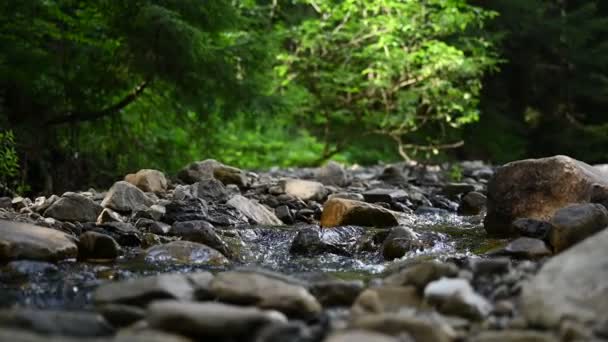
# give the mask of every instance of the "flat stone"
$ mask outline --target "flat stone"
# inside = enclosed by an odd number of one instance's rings
[[[552,228],[552,224],[546,221],[527,218],[520,218],[513,221],[512,226],[512,230],[521,235],[521,236],[540,239],[543,240],[548,240],[548,235]]]
[[[264,206],[256,201],[252,200],[240,195],[235,195],[226,203],[230,206],[238,210],[248,218],[258,224],[263,225],[283,225],[283,222],[277,218],[275,214]]]
[[[404,190],[398,189],[389,189],[377,188],[375,189],[369,190],[363,193],[363,195],[365,202],[372,203],[380,202],[389,203],[393,203],[397,201],[408,197],[408,194]]]
[[[469,340],[472,342],[553,342],[558,340],[558,337],[552,334],[543,332],[528,330],[505,330],[503,331],[484,331],[476,335]]]
[[[608,283],[606,275],[608,268],[608,230],[603,230],[550,259],[530,281],[524,283],[521,302],[523,314],[531,325],[543,327],[557,327],[562,319],[567,318],[582,322],[608,322]]]
[[[255,334],[258,329],[270,324],[282,324],[287,323],[286,317],[279,312],[263,310],[256,308],[209,302],[203,303],[172,301],[158,301],[152,303],[148,308],[147,321],[152,328],[200,339],[206,338],[238,340],[243,340]]]
[[[571,205],[556,211],[554,215],[550,220],[552,227],[549,233],[549,240],[555,252],[557,253],[562,251],[592,235],[608,227],[608,211],[603,205],[587,203],[588,204],[579,204]]]
[[[299,179],[282,179],[279,184],[285,194],[298,198],[305,201],[313,200],[316,201],[320,201],[327,195],[327,191],[322,183],[314,181],[303,180]]]
[[[201,243],[219,251],[227,257],[232,257],[233,253],[226,244],[215,231],[213,225],[206,221],[199,220],[197,221],[190,221],[174,222],[170,230],[169,234],[181,237],[183,240]]]
[[[364,330],[351,330],[347,331],[334,333],[328,336],[324,341],[327,342],[396,342],[400,341],[400,340],[388,335],[383,334]]]
[[[164,174],[160,171],[151,169],[143,169],[134,174],[130,174],[126,175],[124,180],[134,185],[140,189],[145,192],[150,192],[159,194],[166,192],[168,184]]]
[[[153,246],[147,249],[144,254],[146,262],[157,263],[197,264],[203,264],[213,266],[220,266],[229,264],[230,262],[222,253],[210,247],[203,244],[187,241],[174,241],[169,243]]]
[[[62,221],[85,222],[95,222],[98,216],[101,212],[103,208],[88,198],[82,195],[75,193],[70,192],[66,193],[52,204],[44,212],[44,216],[53,218]]]
[[[552,253],[547,246],[545,242],[539,239],[530,238],[526,237],[521,237],[511,242],[505,247],[504,251],[508,254],[518,258],[536,259],[551,255]]]
[[[468,193],[476,190],[475,186],[471,184],[465,183],[448,183],[443,186],[442,193],[449,197],[453,197],[462,194],[466,194]]]
[[[9,260],[23,259],[49,261],[54,261],[77,257],[78,249],[74,238],[62,232],[56,230],[28,224],[0,220],[0,260],[4,261]]]
[[[415,341],[451,342],[455,340],[456,334],[452,328],[446,323],[434,316],[428,316],[412,311],[403,310],[397,313],[386,313],[360,316],[354,319],[351,323],[351,327],[355,329],[361,329],[374,331],[394,336],[398,336],[404,333],[411,335]]]
[[[142,210],[154,204],[152,200],[146,196],[144,192],[129,182],[123,181],[118,181],[112,186],[106,195],[101,204],[104,208],[109,208],[118,212],[123,212],[128,213],[139,210]]]
[[[255,305],[262,309],[272,309],[280,311],[289,316],[309,318],[314,316],[320,313],[322,308],[318,301],[303,287],[285,282],[281,280],[256,273],[250,272],[237,272],[231,271],[217,274],[215,278],[211,281],[210,288],[211,293],[221,301],[229,303],[245,305]]]
[[[487,316],[492,310],[492,305],[483,297],[477,294],[467,280],[456,278],[442,278],[427,285],[424,291],[424,296],[426,301],[437,308],[440,312],[450,315],[454,315],[471,319],[479,320]]]
[[[90,232],[86,232],[80,235],[78,245],[78,258],[82,260],[93,259],[116,259],[120,254],[121,249],[118,243],[111,236],[91,231]]]
[[[113,334],[114,330],[105,320],[101,315],[90,312],[73,312],[53,310],[45,310],[27,309],[24,308],[20,309],[12,309],[0,310],[0,326],[5,328],[22,329],[46,335],[57,335],[77,337],[87,337],[108,336]]]
[[[423,261],[408,265],[403,269],[395,273],[388,276],[384,279],[384,284],[396,286],[406,286],[411,285],[417,288],[421,293],[429,283],[444,277],[448,278],[457,276],[459,270],[456,265],[449,263],[444,263],[437,261]]]
[[[190,280],[186,275],[180,274],[160,274],[158,275],[130,279],[118,282],[110,282],[103,284],[96,289],[93,295],[93,300],[97,305],[112,304],[121,304],[138,306],[143,307],[156,300],[164,299],[193,300],[195,290]]]
[[[489,235],[506,236],[517,234],[512,227],[512,222],[519,218],[531,218],[541,220],[549,220],[556,211],[572,203],[583,203],[596,202],[608,197],[608,178],[593,167],[580,161],[564,156],[555,156],[550,158],[530,159],[508,163],[498,169],[488,184],[488,193],[487,214],[484,221],[484,226]]]
[[[323,211],[320,222],[322,227],[331,227],[347,225],[369,226],[376,227],[390,227],[399,225],[396,215],[391,211],[376,205],[363,202],[337,198],[326,201],[323,207]]]

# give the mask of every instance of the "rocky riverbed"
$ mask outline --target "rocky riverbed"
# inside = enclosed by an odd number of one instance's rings
[[[567,157],[517,161],[497,168],[477,161],[446,165],[399,164],[384,166],[346,168],[332,162],[318,169],[273,169],[262,172],[248,172],[211,160],[193,163],[172,177],[151,169],[127,175],[106,191],[90,190],[36,198],[0,198],[0,341],[349,341],[608,341],[608,229],[608,174],[605,167],[588,165]]]

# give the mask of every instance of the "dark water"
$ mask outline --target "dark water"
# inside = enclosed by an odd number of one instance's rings
[[[378,276],[394,263],[413,258],[435,258],[440,259],[474,257],[497,245],[500,241],[488,240],[485,236],[479,217],[461,217],[454,215],[443,216],[414,216],[407,224],[423,238],[433,240],[429,247],[421,251],[411,252],[399,261],[385,262],[378,251],[372,252],[357,252],[350,256],[327,254],[310,257],[290,255],[289,250],[297,231],[297,227],[277,228],[251,228],[239,231],[243,243],[240,252],[244,260],[233,264],[227,268],[261,268],[282,273],[304,279],[317,279],[325,277],[334,277],[346,279],[367,279]],[[214,268],[198,265],[185,265],[150,263],[144,260],[139,249],[130,249],[119,259],[111,263],[86,263],[73,261],[66,261],[53,265],[42,263],[23,261],[16,262],[0,267],[0,307],[24,306],[42,308],[83,309],[91,308],[91,292],[100,284],[106,281],[126,279],[167,272],[192,272],[200,270],[219,271],[227,269]]]

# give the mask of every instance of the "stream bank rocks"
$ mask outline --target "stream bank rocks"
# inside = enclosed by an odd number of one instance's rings
[[[210,159],[188,165],[174,178],[148,168],[129,175],[106,191],[67,192],[61,196],[3,199],[0,205],[0,340],[51,341],[200,341],[432,341],[602,341],[608,337],[606,322],[608,226],[606,175],[581,162],[562,156],[510,163],[497,170],[481,162],[463,162],[456,165],[423,165],[412,162],[368,167],[354,166],[346,168],[332,161],[322,168],[276,169],[251,173]]]

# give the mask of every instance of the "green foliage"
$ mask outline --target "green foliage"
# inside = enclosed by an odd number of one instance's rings
[[[462,180],[463,176],[463,169],[460,165],[456,164],[452,164],[449,170],[448,176],[451,181],[455,182],[459,182]]]
[[[317,15],[292,29],[290,36],[294,41],[294,49],[278,56],[283,64],[277,68],[278,74],[284,78],[283,84],[294,83],[305,88],[313,99],[300,109],[300,114],[309,118],[310,127],[329,144],[344,146],[346,141],[355,142],[360,135],[353,136],[353,130],[365,134],[376,133],[391,137],[402,147],[415,131],[431,126],[438,132],[476,121],[478,117],[478,97],[484,72],[495,70],[498,60],[492,48],[492,43],[478,33],[485,21],[494,17],[496,13],[469,6],[463,1],[410,1],[392,0],[373,2],[359,0],[339,1],[304,1],[317,10]],[[444,138],[439,134],[425,136],[422,143],[434,143]]]
[[[10,131],[0,131],[0,194],[8,190],[16,189],[16,186],[18,182],[19,170],[19,161],[15,146],[15,141],[13,132],[9,130]]]

